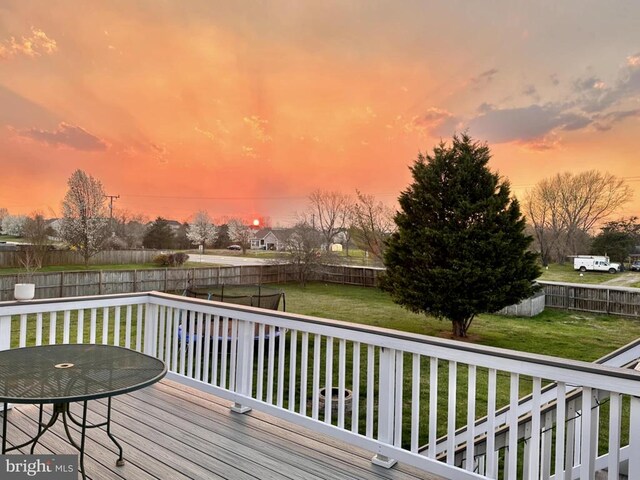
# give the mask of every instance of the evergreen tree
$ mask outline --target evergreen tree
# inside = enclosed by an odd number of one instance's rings
[[[153,249],[172,248],[174,247],[175,239],[175,234],[173,230],[166,219],[159,217],[147,227],[147,230],[143,238],[143,247]]]
[[[474,141],[466,134],[454,135],[451,147],[442,142],[434,149],[432,156],[420,154],[412,168],[413,182],[399,197],[400,210],[394,218],[398,228],[390,237],[385,255],[387,274],[382,287],[390,292],[395,301],[411,311],[429,314],[451,320],[454,336],[465,337],[472,321],[477,314],[496,311],[531,295],[535,289],[533,282],[540,273],[535,254],[527,251],[532,238],[525,235],[525,222],[516,199],[510,197],[510,185],[487,167],[491,152],[486,145]]]

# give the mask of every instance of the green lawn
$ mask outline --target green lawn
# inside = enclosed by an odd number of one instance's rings
[[[120,270],[135,270],[152,269],[165,268],[153,263],[146,263],[142,264],[116,264],[94,265],[89,265],[87,269],[82,265],[70,265],[48,266],[42,268],[37,272],[81,271]],[[187,262],[181,267],[176,267],[179,268],[217,267],[220,264],[193,262]],[[24,273],[24,269],[20,268],[0,268],[0,274],[9,274]]]
[[[469,331],[469,341],[477,344],[512,349],[525,352],[538,353],[579,360],[592,361],[640,337],[640,321],[618,317],[549,309],[534,318],[519,318],[484,314],[475,319]],[[412,313],[395,304],[388,295],[378,289],[315,283],[303,288],[296,285],[285,285],[287,311],[297,313],[359,323],[451,339],[451,326],[450,322]]]
[[[574,283],[580,283],[599,284],[617,277],[621,273],[613,274],[598,272],[584,272],[581,277],[581,272],[574,270],[572,263],[567,263],[563,265],[557,264],[550,264],[547,269],[543,268],[542,271],[542,275],[538,278],[541,280]]]

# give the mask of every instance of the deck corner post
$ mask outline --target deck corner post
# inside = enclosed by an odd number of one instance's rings
[[[238,323],[238,344],[237,363],[235,371],[236,375],[235,383],[236,393],[249,397],[251,396],[251,387],[252,361],[251,350],[253,338],[253,332],[254,328],[252,322],[240,320]],[[246,413],[252,410],[251,408],[236,401],[230,408],[234,413]]]
[[[379,372],[379,390],[380,394],[379,401],[378,436],[378,440],[389,445],[394,445],[395,398],[396,386],[396,352],[394,349],[382,347],[380,351]],[[388,457],[378,452],[371,460],[373,464],[381,466],[385,468],[391,468],[396,464],[397,460]]]

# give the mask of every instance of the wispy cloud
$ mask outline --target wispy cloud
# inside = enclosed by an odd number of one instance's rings
[[[243,123],[249,127],[255,139],[263,143],[270,142],[273,138],[267,134],[266,129],[268,122],[267,120],[263,119],[256,115],[251,115],[253,116],[243,117]]]
[[[50,131],[34,128],[18,130],[13,130],[18,136],[56,147],[66,147],[82,151],[103,151],[107,149],[106,142],[82,128],[78,126],[70,125],[63,122],[59,124],[58,128],[54,131]]]
[[[464,119],[451,112],[432,107],[415,122],[428,130],[432,136],[440,136],[452,133],[445,130],[468,128],[471,134],[489,142],[498,143],[517,143],[535,150],[547,150],[559,147],[561,140],[559,132],[577,131],[590,127],[599,131],[611,129],[615,124],[634,117],[640,117],[640,109],[628,107],[629,102],[637,102],[640,97],[640,53],[628,57],[618,73],[617,80],[608,84],[596,75],[591,75],[575,79],[570,85],[570,89],[564,99],[554,102],[540,104],[540,93],[534,84],[528,84],[522,87],[521,93],[535,102],[515,107],[501,107],[484,102],[478,108],[476,114]],[[472,79],[475,84],[482,81],[489,82],[498,71],[493,68]],[[557,76],[552,74],[551,79],[554,85],[559,84]]]
[[[55,40],[48,37],[46,33],[32,26],[30,35],[18,38],[12,37],[0,43],[0,60],[9,60],[15,57],[20,56],[35,57],[43,55],[50,55],[57,51],[57,44]]]
[[[492,81],[497,74],[499,69],[493,68],[483,72],[469,80],[471,84],[474,88],[479,88],[492,82]]]

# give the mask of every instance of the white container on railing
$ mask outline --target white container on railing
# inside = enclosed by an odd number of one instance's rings
[[[34,298],[35,294],[35,284],[31,283],[17,283],[14,287],[14,298],[19,301],[30,300]]]

